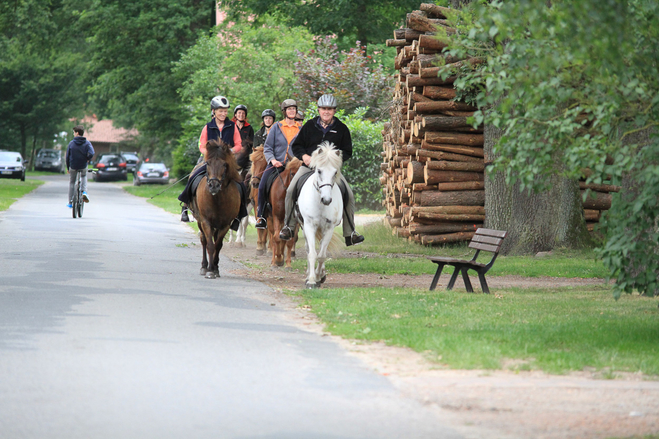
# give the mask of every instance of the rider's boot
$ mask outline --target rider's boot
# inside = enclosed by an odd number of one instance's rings
[[[350,237],[345,237],[345,240],[346,246],[350,246],[362,243],[365,239],[364,236],[363,236],[359,234],[355,231],[353,231]]]
[[[279,236],[280,240],[287,241],[293,238],[293,232],[291,228],[287,225],[284,225],[282,229],[279,234]]]
[[[267,222],[265,218],[261,217],[259,217],[255,225],[256,228],[259,229],[267,229]]]
[[[188,222],[190,221],[189,218],[187,211],[187,206],[183,205],[185,206],[182,206],[181,221],[184,222]]]

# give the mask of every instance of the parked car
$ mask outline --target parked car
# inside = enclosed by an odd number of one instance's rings
[[[122,180],[127,181],[127,167],[126,160],[120,153],[105,153],[99,155],[96,161],[92,165],[98,170],[93,175],[93,180],[96,181]]]
[[[40,171],[44,170],[57,172],[62,174],[66,169],[65,163],[62,158],[62,154],[60,150],[46,149],[41,149],[37,155],[35,163],[35,170]]]
[[[158,163],[143,162],[139,166],[132,183],[136,186],[143,184],[167,184],[169,181],[169,169],[162,163]]]
[[[14,178],[22,180],[20,181],[25,181],[25,166],[27,162],[23,160],[22,156],[19,152],[7,151],[0,151],[0,177],[5,178]]]
[[[126,160],[127,172],[134,173],[136,169],[136,167],[139,161],[139,157],[137,152],[123,152],[122,150],[121,154]]]

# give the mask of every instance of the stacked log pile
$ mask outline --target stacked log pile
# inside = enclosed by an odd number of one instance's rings
[[[431,245],[470,240],[477,228],[483,226],[485,214],[483,127],[474,128],[467,123],[467,117],[472,116],[477,108],[457,100],[453,84],[455,77],[441,78],[439,64],[457,68],[478,64],[480,59],[454,59],[441,52],[447,46],[436,37],[438,30],[450,36],[454,31],[446,21],[447,13],[457,11],[431,4],[421,4],[420,10],[408,14],[406,28],[394,30],[394,38],[387,41],[387,45],[398,48],[394,66],[397,71],[390,122],[383,129],[382,175],[380,181],[383,187],[387,220],[394,234],[425,245]],[[611,206],[611,192],[619,191],[620,187],[607,184],[588,184],[581,180],[580,187],[582,194],[590,188],[590,195],[584,199],[584,211],[588,230],[592,231],[602,212]]]
[[[427,245],[470,240],[476,228],[483,226],[485,215],[483,132],[482,127],[474,128],[467,123],[467,117],[473,115],[477,108],[455,100],[454,77],[443,79],[438,76],[440,62],[457,67],[480,62],[476,59],[460,60],[451,58],[441,53],[445,45],[435,37],[438,27],[450,34],[454,32],[447,24],[445,15],[448,9],[431,4],[422,4],[419,10],[408,14],[407,28],[394,30],[394,39],[387,41],[387,45],[397,47],[395,66],[398,71],[390,123],[386,124],[383,133],[383,157],[381,182],[384,188],[384,201],[388,221],[396,235]]]

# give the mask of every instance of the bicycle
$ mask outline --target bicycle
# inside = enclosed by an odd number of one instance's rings
[[[73,218],[82,218],[85,204],[83,197],[82,184],[81,186],[82,173],[78,172],[76,176],[76,180],[74,188],[72,203],[72,214]],[[93,173],[96,169],[92,169],[87,171]]]

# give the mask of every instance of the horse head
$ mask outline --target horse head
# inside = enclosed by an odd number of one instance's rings
[[[205,159],[207,167],[207,188],[212,196],[216,195],[232,181],[240,182],[240,177],[236,161],[230,146],[221,141],[215,140],[207,141]]]
[[[324,140],[313,153],[311,157],[310,167],[315,171],[315,186],[320,194],[321,202],[325,205],[330,205],[332,201],[331,191],[334,185],[340,179],[342,162],[342,152],[336,149],[334,144]]]
[[[251,166],[250,173],[252,177],[251,180],[251,186],[254,188],[258,188],[261,180],[261,177],[267,166],[262,146],[254,148],[253,152],[250,154],[249,158],[252,164]]]

